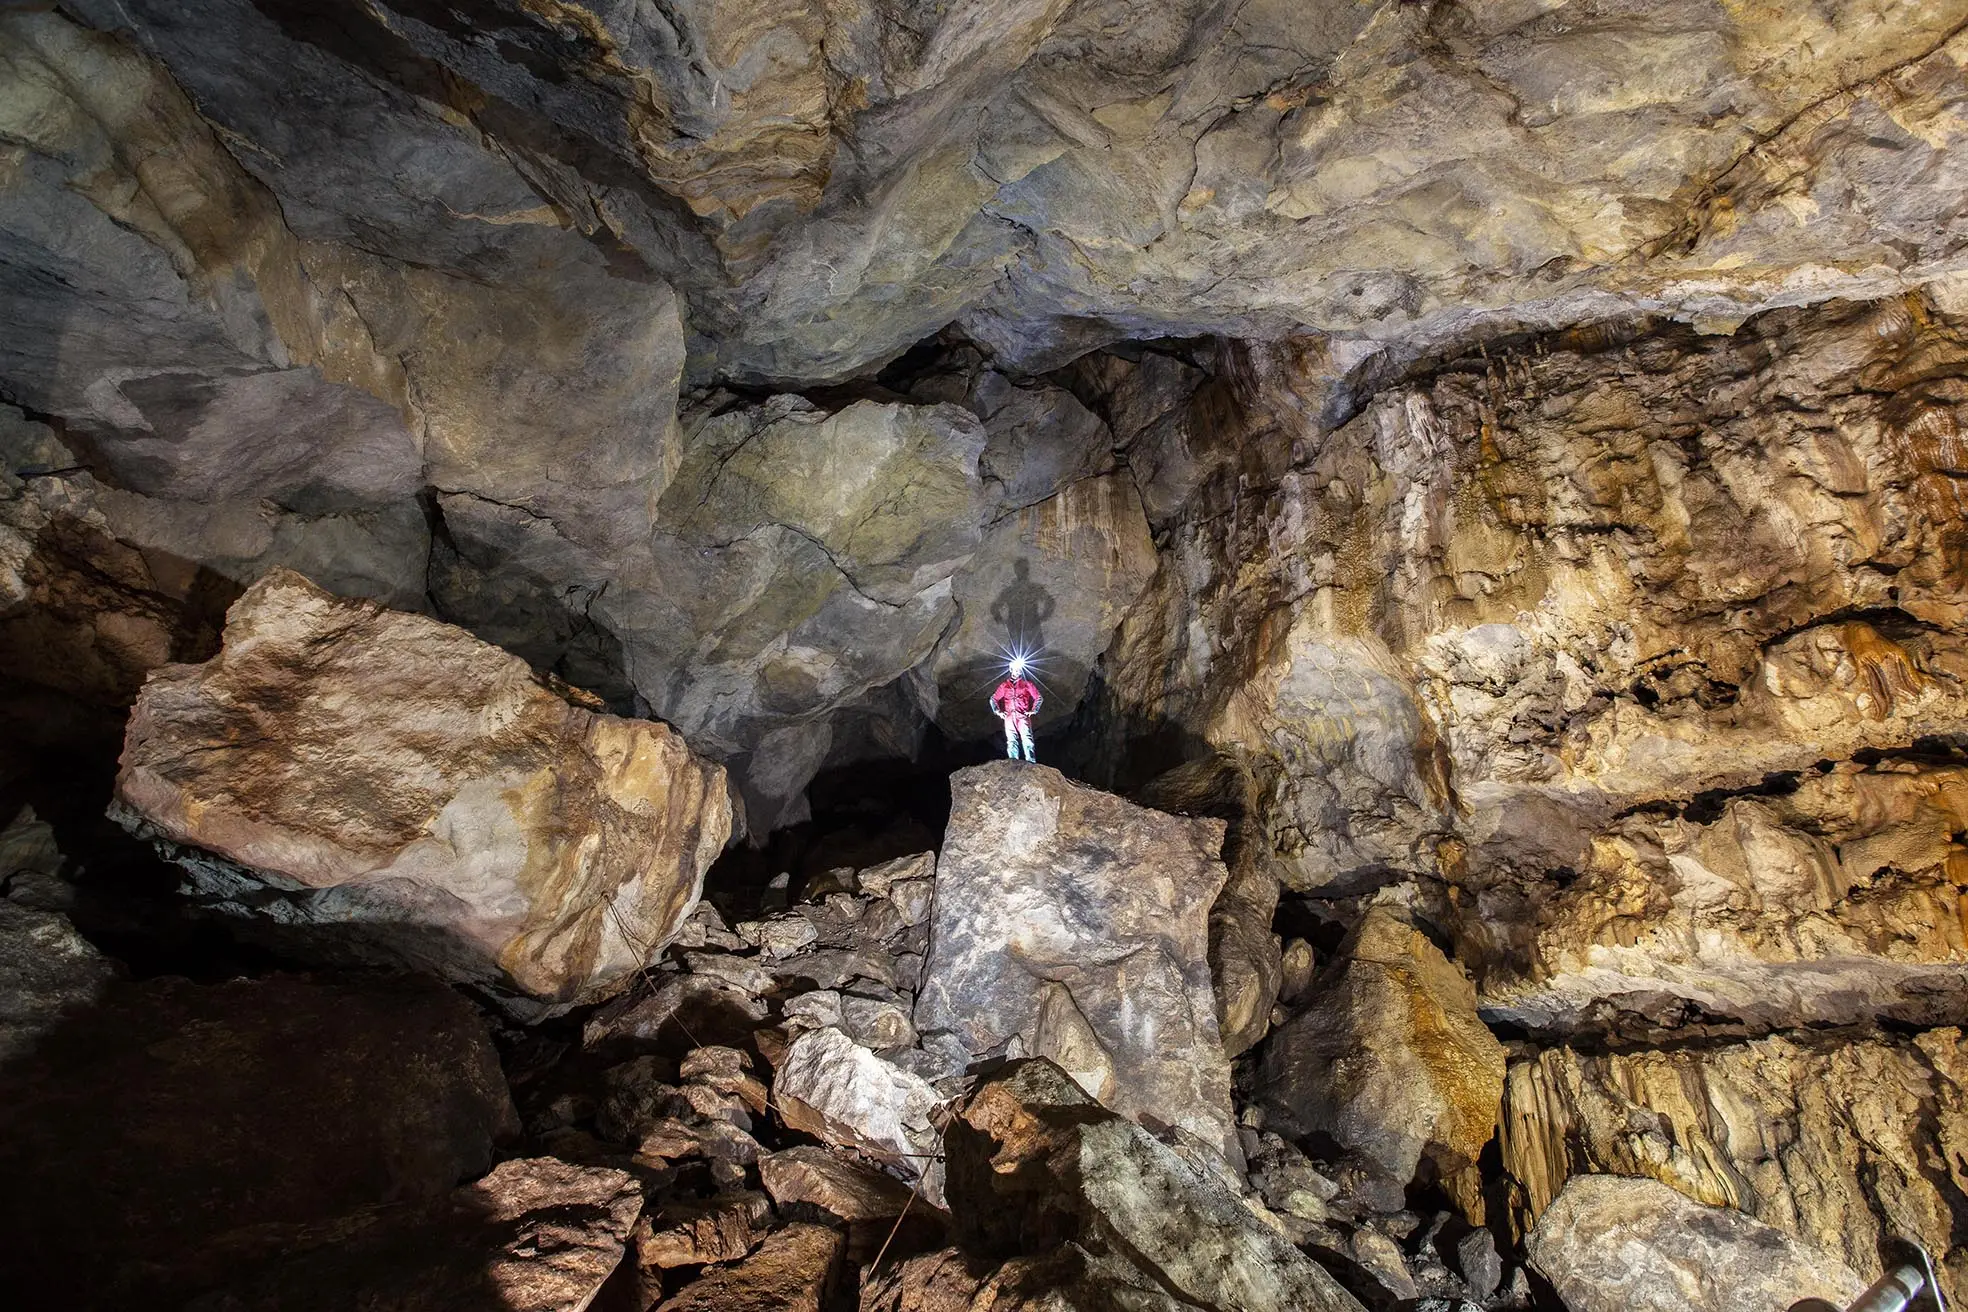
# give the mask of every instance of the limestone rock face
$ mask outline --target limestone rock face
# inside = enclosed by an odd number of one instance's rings
[[[196,891],[241,914],[279,924],[306,924],[337,940],[492,990],[517,1012],[532,1013],[606,996],[670,939],[698,896],[705,869],[723,846],[732,821],[721,768],[697,759],[669,728],[592,713],[539,684],[525,664],[444,624],[330,596],[288,572],[264,577],[229,612],[225,649],[206,665],[165,667],[148,682],[130,723],[117,790],[118,815],[137,832],[180,845]]]
[[[1530,1260],[1573,1312],[1608,1312],[1628,1307],[1663,1312],[1676,1308],[1725,1309],[1787,1305],[1814,1297],[1844,1306],[1864,1288],[1864,1282],[1840,1262],[1730,1209],[1700,1205],[1654,1181],[1614,1176],[1583,1175],[1572,1179],[1529,1237]]]
[[[1171,1289],[1183,1306],[1245,1312],[1296,1309],[1354,1312],[1360,1306],[1333,1278],[1245,1207],[1220,1176],[1199,1169],[1140,1127],[1097,1107],[1065,1072],[1046,1060],[1017,1063],[978,1089],[949,1134],[951,1202],[972,1253],[1001,1257],[1019,1253],[1053,1266],[1044,1275],[1070,1308],[1101,1306],[1093,1291],[1134,1290],[1149,1292],[1145,1306],[1164,1306],[1153,1298]],[[1018,1263],[1010,1263],[1000,1274],[1015,1289],[1021,1282]]]
[[[1935,1029],[1907,1038],[1778,1037],[1710,1048],[1593,1056],[1563,1048],[1549,1049],[1510,1067],[1502,1139],[1504,1168],[1522,1189],[1525,1223],[1546,1214],[1570,1177],[1593,1172],[1648,1176],[1701,1203],[1732,1207],[1863,1273],[1876,1270],[1879,1239],[1904,1234],[1933,1252],[1949,1299],[1968,1286],[1968,1260],[1951,1238],[1961,1225],[1968,1102],[1968,1060],[1959,1029]]]
[[[1676,1016],[1716,1033],[1756,1034],[1808,1017],[1817,1025],[1853,1024],[1881,1016],[1921,1026],[1947,1022],[1968,1012],[1968,949],[1962,903],[1968,853],[1956,839],[1968,824],[1968,778],[1960,768],[1888,761],[1812,772],[1781,796],[1731,798],[1713,819],[1631,817],[1595,839],[1578,880],[1541,903],[1536,922],[1510,935],[1526,947],[1525,956],[1491,971],[1485,983],[1484,1013],[1545,1034],[1672,1026]]]
[[[1220,860],[1222,822],[1168,816],[1070,782],[1051,768],[998,761],[954,774],[946,846],[937,864],[928,959],[914,1019],[920,1033],[951,1033],[972,1058],[1003,1049],[1016,1038],[1021,1052],[1051,1058],[1102,1104],[1131,1117],[1174,1125],[1238,1161],[1229,1100],[1229,1071],[1218,1032],[1209,976],[1207,916],[1227,876]]]
[[[1322,1133],[1378,1162],[1397,1183],[1411,1180],[1425,1155],[1445,1178],[1471,1167],[1493,1134],[1503,1099],[1505,1050],[1476,1015],[1476,989],[1399,908],[1381,902],[1370,908],[1340,953],[1341,962],[1303,1001],[1299,1014],[1274,1034],[1265,1050],[1259,1096],[1296,1134]]]
[[[490,1165],[494,1141],[518,1130],[496,1054],[480,1017],[453,990],[427,980],[334,984],[276,976],[204,987],[173,979],[112,986],[0,1071],[1,1218],[21,1243],[3,1262],[11,1291],[27,1303],[95,1307],[128,1306],[131,1299],[185,1296],[235,1278],[253,1263],[288,1250],[292,1235],[381,1202],[430,1203]]]

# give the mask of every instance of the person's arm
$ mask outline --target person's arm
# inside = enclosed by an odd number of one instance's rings
[[[1035,682],[1032,686],[1032,713],[1035,715],[1041,707],[1043,703],[1043,696]]]
[[[1004,689],[1001,685],[992,695],[989,701],[990,710],[1000,719],[1005,718],[1005,713],[1000,704],[1004,694]]]

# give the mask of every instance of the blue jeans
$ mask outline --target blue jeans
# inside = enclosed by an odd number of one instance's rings
[[[1019,759],[1021,741],[1026,762],[1036,762],[1029,718],[1024,716],[1008,716],[1004,716],[1007,756],[1014,760]]]

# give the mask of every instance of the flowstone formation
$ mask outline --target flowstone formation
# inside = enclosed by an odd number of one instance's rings
[[[1968,1291],[1968,472],[1968,0],[1741,6],[1686,0],[1019,0],[658,6],[561,0],[72,0],[0,13],[0,822],[0,1284],[62,1307],[684,1309],[1279,1308],[1510,1312],[1840,1300],[1879,1273],[1883,1241],[1925,1246],[1951,1299]],[[1035,765],[1007,762],[988,697],[1017,653],[1040,684]]]

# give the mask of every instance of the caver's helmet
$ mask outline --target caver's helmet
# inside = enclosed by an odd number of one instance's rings
[[[1011,659],[1008,672],[1013,679],[1022,679],[1026,672],[1026,658],[1022,656],[1016,656]]]

